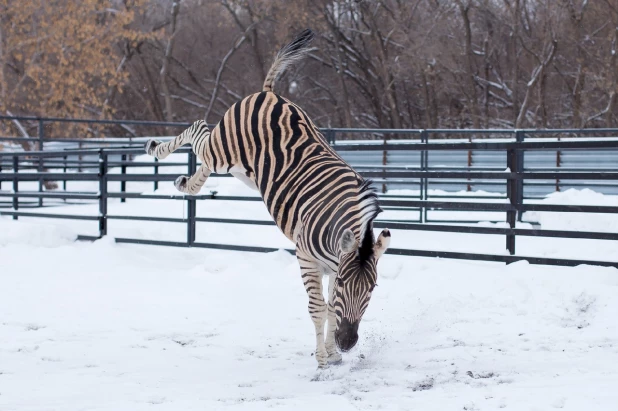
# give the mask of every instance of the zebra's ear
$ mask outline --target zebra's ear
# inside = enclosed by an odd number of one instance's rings
[[[349,253],[354,251],[358,249],[358,242],[357,242],[353,232],[349,229],[345,229],[343,233],[340,240],[340,249],[345,253]]]
[[[388,229],[384,229],[380,234],[374,245],[374,252],[377,260],[382,256],[389,246],[391,237],[390,231]]]

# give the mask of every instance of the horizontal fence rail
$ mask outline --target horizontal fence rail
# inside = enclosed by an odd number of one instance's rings
[[[508,254],[500,255],[429,250],[389,249],[390,254],[493,261],[509,263],[520,260],[538,264],[563,265],[593,264],[618,267],[618,262],[524,256],[516,253],[516,237],[542,237],[617,241],[617,233],[516,228],[526,212],[595,213],[617,214],[616,206],[539,204],[534,202],[542,191],[553,192],[566,187],[591,187],[610,194],[618,192],[618,129],[580,130],[394,130],[372,129],[322,129],[324,135],[337,151],[365,177],[373,179],[375,185],[383,191],[401,188],[412,189],[414,194],[384,194],[379,197],[384,210],[417,212],[418,220],[376,220],[375,228],[503,236]],[[165,172],[170,167],[185,167],[189,175],[194,173],[198,164],[194,155],[187,147],[177,151],[186,155],[186,161],[166,162],[132,160],[142,155],[145,138],[91,140],[93,147],[87,148],[86,140],[79,140],[81,147],[65,150],[50,150],[59,140],[48,139],[40,131],[35,151],[0,151],[0,214],[14,218],[27,217],[70,219],[98,222],[98,236],[82,236],[83,240],[99,238],[108,234],[107,221],[113,220],[152,221],[186,225],[186,241],[147,240],[117,237],[116,242],[263,252],[277,250],[273,248],[196,242],[196,223],[207,223],[273,226],[273,221],[196,216],[197,201],[262,201],[258,197],[224,196],[214,192],[192,196],[181,194],[149,194],[127,191],[127,183],[149,182],[156,191],[160,182],[174,181],[178,175]],[[110,199],[122,202],[145,199],[186,202],[185,217],[113,215],[107,209]],[[438,220],[428,213],[441,210],[494,213],[496,222],[506,222],[509,227],[490,227],[461,225],[479,222],[472,217],[461,220]],[[33,211],[37,208],[65,204],[94,203],[99,204],[97,217]],[[402,135],[406,140],[390,140],[362,142],[337,140],[337,135]],[[573,163],[568,167],[558,161],[550,165],[538,159],[587,158],[586,153],[594,153],[600,160],[593,164]],[[187,127],[188,123],[132,122],[79,120],[86,124],[118,124]],[[442,189],[458,187],[468,192],[482,188],[489,193],[455,196],[450,193],[430,193],[429,186]],[[97,192],[68,191],[67,183],[97,182]],[[68,122],[68,119],[43,119],[22,117],[18,120],[36,122],[41,130],[50,122]],[[500,141],[472,141],[469,135],[500,136]],[[38,191],[20,191],[20,183],[38,182]],[[538,136],[551,134],[587,136],[592,138],[572,139]],[[456,141],[430,139],[438,135],[464,135]],[[45,181],[62,184],[56,191],[44,190]],[[483,167],[473,163],[472,155],[483,158]],[[119,184],[120,191],[109,191],[109,183]],[[455,163],[446,160],[454,158],[465,160]],[[593,138],[603,132],[609,136]],[[30,139],[12,138],[17,142]]]
[[[607,149],[601,140],[595,148],[589,145],[585,150],[569,149],[569,144],[578,142],[573,138],[617,139],[618,129],[524,129],[520,130],[500,129],[429,130],[413,129],[388,129],[322,128],[322,133],[337,149],[343,158],[358,169],[367,171],[399,168],[424,170],[443,171],[453,168],[463,171],[503,171],[508,148],[504,144],[513,142],[546,141],[545,149],[526,154],[526,168],[538,171],[579,171],[583,168],[591,168],[595,172],[605,168],[610,172],[615,170],[618,159],[618,151]],[[160,122],[156,121],[47,118],[27,116],[0,116],[0,123],[18,121],[28,126],[33,137],[0,137],[0,144],[14,144],[8,150],[19,150],[23,144],[35,150],[67,151],[65,158],[38,157],[37,163],[21,164],[21,169],[42,171],[47,167],[59,166],[65,169],[75,168],[79,171],[97,172],[98,168],[97,149],[116,147],[142,147],[148,137],[138,137],[138,132],[151,136],[163,130],[170,133],[188,126],[190,122]],[[435,191],[485,191],[491,193],[505,193],[507,182],[494,179],[455,179],[429,178],[421,180],[376,178],[383,191],[397,189],[417,189],[425,199],[436,196]],[[540,198],[552,192],[573,188],[590,188],[605,194],[618,195],[617,182],[585,179],[570,179],[565,175],[559,178],[525,182],[523,189],[524,198]],[[77,138],[74,132],[57,132],[70,125],[98,126],[108,133],[128,136],[111,138]],[[130,162],[135,155],[142,154],[141,149],[123,155],[120,151],[108,153],[109,167],[116,167],[119,162]],[[451,144],[464,141],[470,142],[466,150],[453,149]],[[365,149],[368,144],[355,144],[351,139],[370,139],[371,148]],[[0,158],[0,171],[11,168],[11,164],[3,163]],[[426,147],[414,147],[400,142],[416,142]],[[487,146],[487,138],[497,140]],[[90,130],[98,133],[102,130]]]

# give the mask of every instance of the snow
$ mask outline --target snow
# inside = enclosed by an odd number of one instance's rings
[[[379,285],[361,325],[359,346],[345,356],[343,365],[317,372],[314,357],[313,327],[306,312],[306,298],[295,259],[285,252],[259,254],[115,244],[107,239],[91,243],[67,242],[66,232],[39,225],[1,219],[0,226],[2,272],[0,276],[0,410],[56,409],[137,410],[153,408],[165,410],[230,409],[415,409],[434,410],[455,409],[615,409],[618,353],[618,273],[616,269],[595,267],[557,268],[518,263],[510,265],[385,256],[380,263]],[[18,244],[3,240],[10,232],[20,232]]]
[[[117,244],[110,237],[91,243],[74,241],[78,234],[96,234],[96,222],[0,217],[0,410],[297,410],[524,410],[571,409],[615,410],[618,402],[618,269],[581,265],[574,268],[448,260],[385,255],[379,263],[379,284],[361,324],[359,345],[344,356],[344,363],[319,372],[314,356],[315,338],[296,259],[285,251],[263,254],[211,250]],[[393,230],[392,247],[504,253],[504,237]],[[518,250],[528,254],[618,260],[616,242],[517,237]],[[197,231],[198,241],[282,247],[291,245],[274,227],[200,223]],[[543,228],[617,232],[615,215],[526,213]],[[109,220],[110,236],[184,241],[185,225]],[[110,214],[182,217],[186,207],[183,201],[129,200],[125,203],[110,200]],[[270,219],[261,202],[198,201],[198,215],[228,218]],[[617,205],[616,198],[581,189],[550,195],[543,203]],[[204,191],[216,190],[223,195],[248,195],[243,185],[230,178],[210,179]],[[98,215],[97,204],[50,207],[49,212]],[[95,191],[95,183],[69,182],[69,189]],[[129,183],[129,191],[152,191],[152,184]],[[161,184],[157,193],[175,193],[171,182]],[[380,217],[401,219],[397,212],[386,212]],[[184,173],[180,168],[163,172]]]
[[[582,231],[607,232],[614,233],[618,232],[618,215],[611,214],[589,213],[536,212],[527,212],[526,216],[528,220],[537,221],[544,229],[559,230]],[[601,194],[588,189],[577,190],[575,189],[569,189],[563,192],[554,192],[538,203],[543,204],[573,204],[589,206],[591,205],[600,206],[618,206],[618,196],[610,196]]]
[[[77,238],[77,234],[59,224],[48,223],[48,224],[20,222],[19,223],[6,220],[0,220],[0,226],[2,229],[2,234],[0,234],[0,246],[15,246],[17,245],[52,248],[73,243]]]

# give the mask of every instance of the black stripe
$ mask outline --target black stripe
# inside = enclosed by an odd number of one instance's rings
[[[292,158],[288,170],[298,171],[293,175],[289,175],[279,181],[276,189],[280,192],[274,209],[278,210],[282,209],[286,211],[281,214],[281,227],[284,228],[288,226],[288,221],[291,217],[292,221],[291,228],[293,231],[298,221],[298,209],[290,210],[294,202],[293,196],[290,196],[290,191],[294,189],[298,190],[298,180],[304,173],[302,168],[310,168],[314,161],[310,161],[303,155],[306,149],[310,146],[311,142],[305,137],[308,135],[301,130],[298,113],[294,106],[288,105],[290,112],[289,124],[292,132],[288,143],[290,147],[294,146],[301,138],[303,142],[294,149],[290,149],[284,154]],[[319,150],[313,150],[316,157],[310,156],[308,157],[313,160],[318,160]],[[281,166],[279,169],[283,166],[284,161],[281,161]]]
[[[234,116],[236,128],[237,141],[239,154],[239,158],[243,168],[246,170],[246,174],[248,177],[253,168],[248,163],[246,148],[244,142],[244,137],[250,138],[247,136],[243,136],[241,128],[242,123],[243,119],[243,114],[241,111],[242,102],[238,102],[234,107]],[[245,101],[245,105],[249,103],[248,101]]]
[[[251,133],[254,137],[253,140],[255,143],[254,166],[256,177],[258,184],[263,174],[263,170],[260,169],[259,165],[259,161],[263,148],[261,139],[259,137],[260,120],[259,113],[266,97],[267,93],[266,92],[262,92],[258,94],[254,104],[254,108],[251,114]],[[266,195],[262,189],[261,185],[258,185],[263,198]]]
[[[262,118],[260,123],[261,135],[264,140],[264,147],[262,147],[262,154],[263,158],[261,174],[259,181],[259,186],[265,202],[269,211],[271,211],[270,204],[272,200],[271,194],[268,190],[271,166],[272,166],[275,159],[270,156],[270,148],[272,141],[270,140],[269,131],[270,123],[269,125],[267,116],[271,106],[272,99],[268,99],[264,104],[264,108],[263,112],[264,118]]]
[[[216,153],[214,148],[215,144],[212,138],[207,146],[211,157],[213,161],[212,165],[213,169],[212,171],[216,173],[218,166],[218,161]],[[223,139],[228,137],[222,132],[220,125],[221,127],[221,120],[218,125],[214,128],[219,130],[219,138]],[[213,132],[214,133],[214,129]]]
[[[270,119],[270,128],[274,137],[270,143],[275,156],[274,161],[274,173],[273,190],[277,189],[276,181],[280,180],[282,167],[285,161],[284,153],[281,150],[282,130],[279,124],[283,111],[284,100],[277,96],[276,102],[272,109],[272,113]]]
[[[221,138],[221,145],[223,149],[224,163],[228,165],[228,173],[232,163],[230,151],[228,145],[228,138]],[[222,135],[227,135],[225,122],[226,124],[226,118],[228,118],[232,114],[228,111],[220,122],[220,128]]]

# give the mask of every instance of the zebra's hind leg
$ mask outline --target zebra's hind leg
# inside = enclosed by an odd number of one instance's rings
[[[328,361],[328,354],[325,346],[324,335],[324,327],[326,319],[327,310],[327,306],[323,296],[322,283],[323,272],[320,266],[313,261],[305,258],[301,255],[297,253],[297,257],[300,265],[302,279],[309,298],[308,308],[310,316],[315,326],[316,340],[316,350],[315,355],[319,368],[326,368]]]
[[[170,154],[177,149],[181,145],[175,145],[175,140],[164,143],[158,140],[153,139],[149,139],[145,145],[145,150],[148,155],[153,156],[161,160],[166,158]]]
[[[327,351],[329,364],[338,364],[342,362],[342,357],[337,349],[335,339],[336,323],[336,319],[334,305],[334,287],[336,276],[335,272],[329,274],[328,299],[329,297],[328,307],[327,330],[325,346]]]
[[[167,156],[175,151],[180,147],[191,142],[192,135],[192,131],[193,127],[190,127],[182,133],[173,139],[169,141],[164,143],[158,140],[150,139],[146,142],[145,146],[145,150],[148,155],[154,156],[158,159],[165,159]]]
[[[149,139],[146,143],[145,146],[145,150],[148,155],[152,156],[156,156],[155,153],[156,147],[163,143],[161,141],[153,139]]]
[[[198,194],[201,189],[205,183],[211,173],[211,171],[202,163],[196,173],[189,177],[187,176],[181,176],[176,179],[174,184],[177,190],[187,194],[194,195]]]

